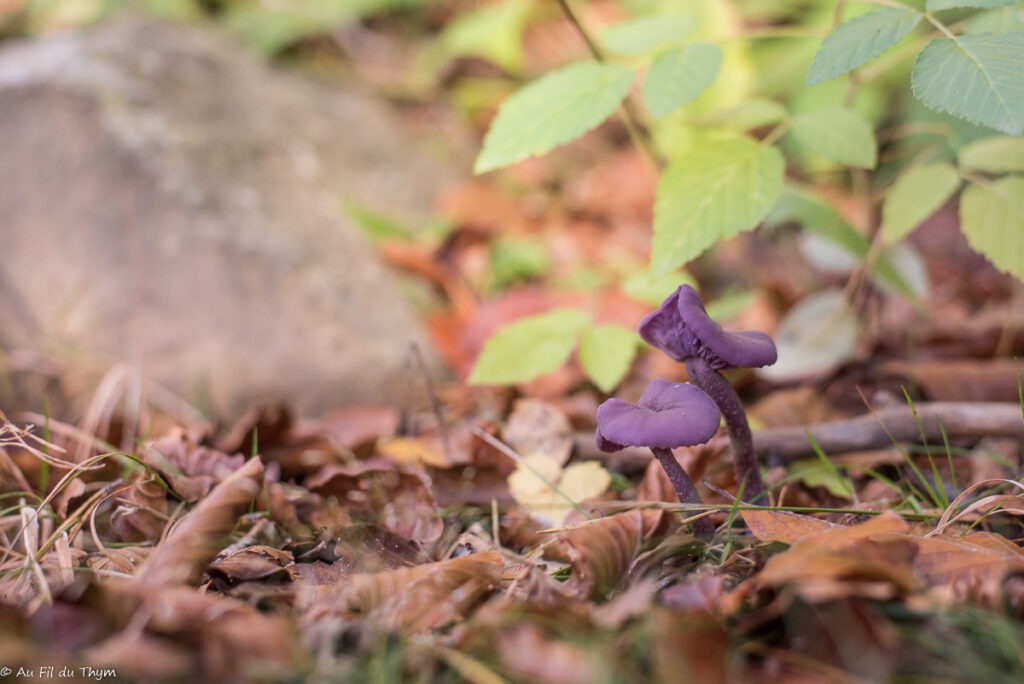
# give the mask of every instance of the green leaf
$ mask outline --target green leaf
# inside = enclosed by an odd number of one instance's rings
[[[926,5],[926,10],[932,12],[956,8],[967,8],[990,9],[1016,4],[1017,0],[927,0]]]
[[[685,283],[697,287],[696,281],[687,272],[671,271],[661,274],[655,274],[645,270],[640,270],[629,274],[621,283],[620,288],[623,292],[633,298],[657,307],[681,284]]]
[[[838,163],[865,168],[873,168],[876,163],[876,144],[871,126],[860,114],[848,109],[838,107],[818,110],[794,116],[789,135],[807,150]]]
[[[639,337],[634,330],[619,325],[607,324],[593,327],[584,332],[580,346],[579,357],[584,370],[593,383],[604,393],[610,393],[624,378],[636,353]]]
[[[690,15],[652,16],[648,15],[620,23],[606,28],[599,35],[600,41],[607,50],[624,55],[640,55],[666,48],[680,45],[694,27],[694,18]]]
[[[652,257],[652,270],[659,272],[679,266],[698,256],[717,241],[755,228],[772,207],[782,191],[784,164],[782,156],[774,147],[759,144],[748,138],[735,137],[703,145],[669,166],[659,183],[656,200]]]
[[[783,106],[772,100],[754,98],[741,103],[733,108],[719,113],[711,118],[711,122],[720,123],[724,126],[735,130],[744,131],[769,125],[777,124],[787,118],[787,111]]]
[[[516,73],[521,70],[523,58],[522,35],[533,6],[533,0],[505,0],[499,3],[484,5],[478,9],[461,14],[446,26],[438,41],[444,53],[448,55],[473,55],[486,58],[510,72]]]
[[[707,43],[695,43],[660,54],[650,66],[642,87],[642,92],[646,105],[655,118],[663,118],[685,104],[695,99],[714,83],[722,63],[722,52],[717,46]]]
[[[997,268],[1020,279],[1024,279],[1024,177],[1014,176],[1001,179],[989,185],[972,184],[963,193],[960,204],[961,228],[971,247],[988,258]]]
[[[882,217],[882,227],[884,239],[890,244],[899,241],[918,226],[953,195],[960,185],[960,178],[956,170],[951,165],[944,163],[936,163],[922,166],[912,167],[899,176],[886,196],[883,206]]]
[[[834,496],[842,498],[851,498],[855,492],[848,478],[843,476],[834,465],[829,462],[816,458],[814,459],[803,459],[793,462],[789,466],[789,470],[792,477],[803,482],[810,487],[824,487]]]
[[[830,35],[826,38],[815,56],[808,73],[807,85],[812,86],[851,71],[881,54],[896,44],[920,23],[923,15],[910,8],[884,8],[855,18],[843,23]]]
[[[1018,137],[1024,130],[1024,36],[1011,33],[987,33],[932,40],[915,59],[912,75],[912,88],[915,96],[929,108]]]
[[[547,152],[582,135],[599,124],[614,112],[626,95],[634,79],[634,71],[626,66],[585,61],[574,63],[525,86],[503,103],[484,141],[483,148],[475,163],[474,171],[479,174]]]
[[[528,381],[557,369],[566,363],[577,343],[580,331],[591,322],[588,315],[576,309],[565,308],[538,315],[522,318],[504,327],[487,340],[468,380],[469,384],[509,384]]]
[[[967,145],[960,149],[958,159],[960,166],[966,170],[997,174],[1002,173],[1024,171],[1024,139],[1004,136],[994,136],[981,139]]]

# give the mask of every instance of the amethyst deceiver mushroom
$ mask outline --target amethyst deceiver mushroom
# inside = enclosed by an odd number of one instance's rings
[[[655,378],[635,404],[613,398],[607,400],[598,408],[596,438],[598,449],[607,452],[614,452],[629,446],[649,447],[663,467],[681,503],[694,504],[703,503],[693,482],[673,455],[671,449],[705,443],[715,434],[721,420],[720,412],[710,397],[698,387],[688,383],[675,383]],[[699,536],[710,537],[715,531],[710,519],[704,517],[695,521],[694,529]]]
[[[666,299],[658,310],[646,316],[638,327],[642,338],[677,361],[684,362],[691,379],[712,398],[724,417],[734,451],[736,475],[746,499],[752,502],[762,495],[764,487],[761,479],[748,421],[740,399],[730,384],[719,371],[724,369],[753,368],[771,365],[777,361],[777,351],[774,343],[768,335],[757,331],[729,332],[708,316],[699,294],[691,286],[683,284]]]

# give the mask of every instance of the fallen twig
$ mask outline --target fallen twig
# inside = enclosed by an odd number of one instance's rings
[[[916,404],[913,408],[905,405],[883,408],[861,416],[812,426],[766,429],[753,433],[755,450],[767,463],[783,465],[795,460],[814,455],[814,443],[829,455],[881,448],[897,443],[928,441],[933,444],[941,444],[944,435],[951,440],[966,438],[999,437],[1024,438],[1024,417],[1019,403],[999,402],[935,402]],[[597,448],[592,434],[578,434],[575,439],[576,455],[582,458],[606,460],[613,469],[627,471],[643,469],[652,456],[644,449],[627,449],[611,455],[601,453]]]

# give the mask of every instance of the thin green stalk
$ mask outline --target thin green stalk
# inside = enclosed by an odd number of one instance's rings
[[[666,163],[656,148],[648,130],[643,124],[633,102],[633,97],[630,93],[625,99],[621,107],[623,123],[633,145],[644,153],[653,166],[658,173],[666,167]],[[606,57],[597,42],[582,22],[567,0],[557,0],[563,13],[583,40],[594,58],[598,62],[607,62]]]

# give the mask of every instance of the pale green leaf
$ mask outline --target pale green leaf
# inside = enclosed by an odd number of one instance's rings
[[[900,240],[913,230],[951,197],[960,186],[960,178],[957,171],[950,165],[943,162],[910,168],[899,176],[885,197],[882,214],[882,227],[884,239],[890,244]]]
[[[642,91],[645,103],[653,116],[660,119],[696,98],[714,83],[722,63],[722,52],[717,46],[707,43],[696,43],[661,53],[651,65],[644,80]]]
[[[993,174],[1024,171],[1024,139],[1011,137],[995,136],[978,140],[965,146],[959,151],[958,160],[962,168],[971,171],[979,171]]]
[[[682,265],[698,256],[716,242],[744,231],[754,229],[772,207],[782,191],[784,160],[778,150],[771,146],[761,145],[748,138],[737,137],[703,145],[669,166],[659,183],[656,200],[652,257],[652,270],[659,272]]]
[[[698,284],[687,272],[671,271],[661,274],[654,274],[646,270],[639,270],[631,273],[622,280],[620,287],[623,292],[633,298],[657,307],[681,284],[685,283],[694,287]]]
[[[515,73],[521,70],[523,59],[522,37],[534,0],[504,0],[497,3],[485,5],[477,9],[461,14],[446,26],[438,41],[441,50],[448,56],[473,55],[489,59],[506,70]]]
[[[742,103],[733,108],[719,113],[715,116],[710,118],[711,122],[718,123],[735,130],[744,131],[781,122],[787,117],[787,111],[783,106],[772,100],[757,98],[753,98]]]
[[[690,15],[678,15],[656,16],[649,15],[636,18],[605,28],[599,35],[600,41],[607,50],[624,55],[639,55],[679,45],[683,42],[694,27],[694,18]]]
[[[961,228],[971,247],[986,257],[999,269],[1024,280],[1024,177],[1013,176],[1001,179],[989,185],[972,184],[963,193],[960,204]]]
[[[528,381],[557,369],[566,363],[577,343],[580,331],[591,322],[588,315],[576,309],[558,309],[547,313],[520,319],[504,327],[487,340],[468,380],[469,384],[509,384]]]
[[[639,337],[635,330],[614,324],[607,324],[592,327],[584,332],[580,345],[579,358],[585,372],[590,379],[602,392],[610,393],[624,378],[636,353]]]
[[[634,71],[626,66],[585,61],[575,63],[547,75],[525,86],[503,103],[484,141],[483,148],[475,163],[474,172],[482,173],[517,162],[532,156],[545,154],[560,145],[577,138],[598,125],[613,113],[626,95],[634,79]]]
[[[930,12],[956,8],[967,8],[990,9],[1016,4],[1017,0],[927,0],[926,5],[926,10]]]
[[[797,460],[789,465],[790,475],[810,487],[824,487],[834,496],[842,498],[851,498],[855,492],[848,478],[842,475],[834,465],[823,461],[819,458]]]
[[[793,118],[790,135],[804,148],[829,160],[843,164],[864,168],[874,168],[876,161],[876,144],[871,125],[857,111],[836,107],[799,114]]]
[[[860,336],[861,324],[856,312],[852,309],[840,290],[823,290],[807,297],[787,312],[773,336],[778,350],[778,360],[773,366],[757,369],[759,374],[773,381],[783,382],[828,373],[853,357]]]
[[[909,8],[884,8],[855,18],[843,23],[830,35],[826,38],[814,58],[807,77],[807,85],[811,86],[829,80],[852,70],[881,54],[896,44],[920,23],[923,15]]]
[[[979,33],[1012,31],[1024,34],[1024,13],[1016,7],[1008,6],[975,13],[964,21],[962,33],[967,34],[975,34]]]
[[[1024,130],[1024,35],[1009,33],[988,33],[931,40],[916,58],[912,74],[913,94],[929,108],[1018,137]]]

